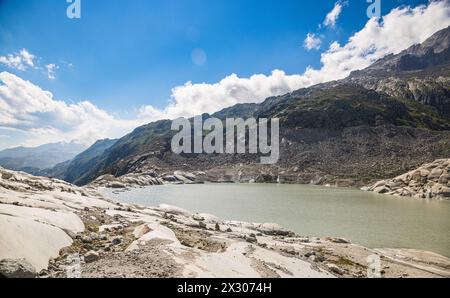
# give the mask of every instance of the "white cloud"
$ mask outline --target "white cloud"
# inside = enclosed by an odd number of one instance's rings
[[[342,12],[343,5],[341,2],[337,2],[334,7],[327,15],[325,19],[323,24],[328,27],[335,27],[337,21],[339,17]]]
[[[143,106],[140,111],[140,116],[149,118],[160,119],[164,118],[171,119],[184,116],[193,116],[205,112],[211,113],[221,109],[238,103],[251,102],[258,102],[270,96],[283,94],[299,88],[303,85],[308,84],[301,75],[286,75],[284,71],[274,70],[271,75],[267,76],[262,74],[254,75],[249,78],[239,78],[235,73],[223,79],[219,83],[213,84],[193,84],[189,82],[182,86],[176,87],[172,89],[172,101],[164,110],[159,110],[151,106]]]
[[[306,38],[304,41],[304,48],[308,50],[314,50],[312,49],[318,50],[320,49],[322,41],[321,41],[320,37],[319,37],[312,33],[308,33]]]
[[[31,54],[27,49],[22,49],[19,53],[9,54],[5,56],[0,56],[0,63],[8,67],[21,71],[25,71],[30,68],[41,70],[47,75],[48,79],[53,80],[56,78],[55,75],[56,70],[59,69],[59,66],[53,63],[41,66],[39,62],[36,65],[35,60],[38,60],[35,55]],[[69,67],[72,67],[72,64],[68,64]]]
[[[212,113],[226,107],[239,103],[260,102],[268,97],[284,94],[301,88],[328,81],[345,78],[352,71],[365,68],[375,61],[390,53],[397,53],[417,43],[421,43],[435,32],[450,25],[450,6],[449,1],[436,1],[423,5],[414,8],[408,7],[402,7],[393,10],[379,21],[375,18],[368,21],[364,28],[352,36],[346,44],[342,46],[337,42],[333,42],[321,56],[322,67],[318,69],[308,68],[302,75],[288,75],[280,70],[274,70],[271,75],[254,75],[249,78],[241,78],[234,74],[227,77],[215,84],[194,84],[190,82],[172,89],[171,100],[167,107],[163,109],[157,109],[151,106],[145,106],[140,109],[140,115],[153,119],[171,119],[182,116],[192,116],[204,113]]]
[[[34,63],[33,61],[35,57],[35,56],[29,53],[26,49],[22,49],[22,52],[21,50],[20,55],[22,59],[25,63],[26,64],[31,67],[34,67]]]
[[[136,127],[147,122],[147,119],[125,120],[118,119],[110,115],[105,111],[100,109],[88,101],[71,104],[53,99],[52,93],[43,90],[39,87],[8,72],[0,72],[0,129],[4,131],[15,131],[19,134],[26,136],[27,141],[18,145],[33,146],[51,142],[78,140],[86,144],[90,144],[96,140],[107,137],[113,138],[122,136]]]
[[[26,49],[22,49],[19,54],[10,54],[6,56],[0,56],[0,64],[6,65],[7,66],[21,71],[25,71],[28,67],[34,67],[34,63],[35,55],[29,53]]]
[[[59,70],[59,66],[58,66],[54,64],[49,64],[45,66],[45,67],[47,71],[47,75],[48,79],[53,80],[57,77],[55,77],[55,72],[58,68]]]
[[[353,35],[346,44],[342,46],[337,42],[332,43],[330,47],[326,52],[322,54],[321,60],[323,67],[319,70],[309,69],[304,75],[317,78],[321,82],[344,78],[349,75],[351,71],[367,67],[372,63],[390,53],[397,53],[415,44],[423,42],[434,33],[450,25],[450,2],[448,0],[431,2],[427,5],[418,6],[414,8],[408,7],[403,7],[394,9],[379,21],[375,17],[369,20],[363,29]]]
[[[79,140],[89,143],[101,138],[122,136],[139,125],[160,119],[172,119],[182,116],[194,116],[205,112],[211,113],[238,103],[260,102],[268,97],[279,95],[322,82],[344,78],[352,71],[366,67],[376,60],[390,53],[397,53],[414,44],[422,42],[437,31],[450,25],[450,1],[436,1],[413,8],[405,7],[394,9],[380,20],[374,19],[369,20],[363,29],[351,36],[346,44],[342,45],[334,41],[321,56],[322,67],[318,69],[309,68],[302,74],[289,75],[280,70],[275,70],[269,75],[257,74],[245,79],[233,74],[214,84],[194,84],[190,82],[172,89],[171,100],[165,108],[159,109],[149,106],[142,106],[136,119],[128,120],[119,119],[87,101],[71,104],[54,99],[52,94],[27,81],[7,72],[0,73],[0,131],[17,131],[27,142],[13,145],[38,145],[49,142]]]

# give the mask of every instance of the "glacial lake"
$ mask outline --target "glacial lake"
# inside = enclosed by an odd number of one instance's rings
[[[147,206],[157,206],[161,204],[168,204],[184,208],[192,212],[207,213],[213,214],[223,219],[253,222],[274,222],[301,235],[342,237],[371,248],[411,248],[432,251],[450,257],[450,201],[424,200],[408,198],[398,198],[350,189],[334,188],[300,185],[256,184],[207,184],[203,185],[170,185],[134,188],[129,191],[117,193],[109,188],[102,191],[119,202],[134,203]]]

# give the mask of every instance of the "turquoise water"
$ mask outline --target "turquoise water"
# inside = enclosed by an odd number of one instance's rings
[[[169,185],[138,188],[116,194],[111,190],[105,190],[109,196],[124,203],[135,203],[148,206],[156,206],[163,203],[178,206],[194,212],[211,213],[224,219],[254,222],[275,222],[301,235],[345,237],[355,243],[374,248],[410,248],[428,250],[450,257],[450,202],[422,200],[407,198],[396,198],[357,190],[329,188],[300,185],[254,184],[206,184],[204,185]]]

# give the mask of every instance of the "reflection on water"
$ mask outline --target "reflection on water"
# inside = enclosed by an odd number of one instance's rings
[[[433,251],[450,257],[450,202],[422,200],[407,198],[395,198],[356,190],[328,188],[299,185],[245,184],[208,184],[204,185],[169,185],[140,188],[114,195],[111,190],[104,190],[112,197],[122,202],[142,204],[148,206],[156,206],[163,203],[178,206],[194,212],[210,213],[225,219],[255,222],[276,222],[291,230],[303,235],[344,237],[356,243],[370,247],[413,248]]]

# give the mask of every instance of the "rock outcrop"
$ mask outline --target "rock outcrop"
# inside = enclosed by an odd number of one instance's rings
[[[4,259],[0,261],[0,277],[9,278],[34,278],[38,275],[33,266],[24,259],[16,260],[8,259]]]
[[[417,169],[392,179],[380,181],[368,187],[362,188],[365,190],[371,191],[382,194],[406,197],[413,197],[427,199],[450,199],[450,159],[440,159],[422,166]]]
[[[99,177],[94,181],[90,184],[91,186],[100,187],[119,189],[136,186],[145,186],[160,185],[164,184],[164,180],[158,178],[154,172],[149,173],[132,173],[128,174],[118,177],[111,175],[104,175]]]
[[[122,176],[116,177],[112,175],[103,175],[99,177],[90,184],[91,187],[102,187],[118,189],[122,189],[132,187],[139,187],[169,184],[195,184],[204,183],[200,176],[202,173],[193,173],[181,171],[175,171],[171,174],[165,173],[159,174],[154,170],[150,170],[148,171],[126,174]]]

